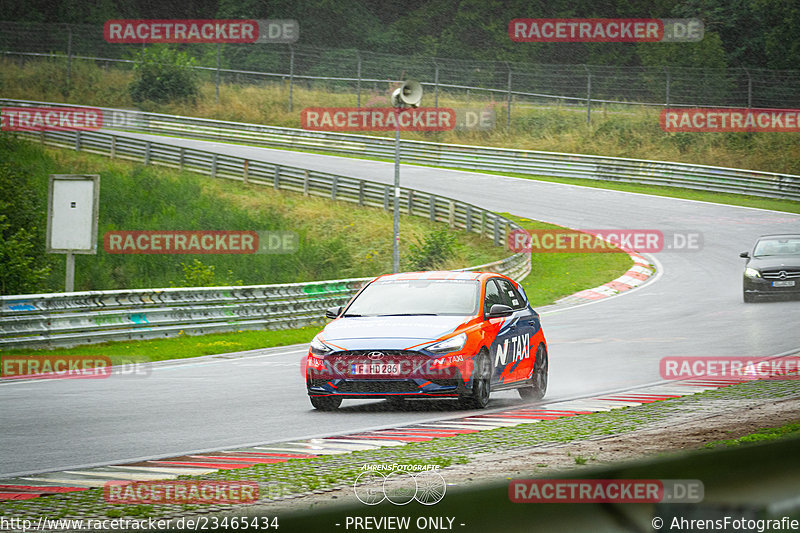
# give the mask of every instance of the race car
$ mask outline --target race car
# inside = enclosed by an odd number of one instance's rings
[[[306,364],[307,390],[313,407],[320,410],[335,410],[345,398],[381,398],[396,402],[413,398],[456,398],[466,408],[486,408],[492,391],[517,389],[522,399],[535,400],[545,396],[548,380],[548,350],[538,314],[533,310],[522,287],[507,276],[487,272],[429,271],[382,275],[366,284],[346,306],[327,309],[326,316],[333,319],[310,343]]]

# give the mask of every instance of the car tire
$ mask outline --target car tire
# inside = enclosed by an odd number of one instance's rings
[[[547,390],[548,380],[548,362],[547,351],[544,344],[539,344],[536,353],[534,364],[534,371],[531,380],[531,386],[523,387],[518,389],[520,397],[525,400],[541,400],[545,395]]]
[[[475,364],[473,365],[472,384],[472,390],[470,396],[462,396],[459,400],[462,407],[469,409],[483,409],[488,406],[491,389],[491,382],[492,372],[490,359],[486,350],[481,350],[475,359]]]
[[[337,409],[341,405],[342,399],[341,397],[325,396],[309,396],[310,400],[313,407],[318,410],[325,411],[332,411]]]

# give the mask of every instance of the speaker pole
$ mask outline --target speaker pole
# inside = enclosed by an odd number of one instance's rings
[[[395,135],[394,182],[393,217],[393,272],[397,274],[400,270],[399,261],[399,208],[400,186],[400,136],[399,115],[401,111],[401,107],[395,107],[394,110],[396,122]]]

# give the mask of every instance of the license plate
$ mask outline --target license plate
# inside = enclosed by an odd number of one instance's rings
[[[399,364],[373,363],[353,363],[350,367],[350,373],[353,375],[397,375],[400,373]]]
[[[773,281],[772,284],[773,287],[791,287],[795,286],[795,281],[793,280],[789,280],[785,281]]]

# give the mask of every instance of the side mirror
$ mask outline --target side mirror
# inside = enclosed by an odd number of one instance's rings
[[[493,304],[491,307],[489,313],[485,316],[488,318],[493,318],[510,316],[514,312],[512,308],[506,305],[502,304]]]
[[[750,258],[750,256],[748,252],[746,250],[745,252],[741,252],[739,255],[739,257],[744,258]]]
[[[335,319],[339,316],[342,310],[342,309],[341,305],[337,307],[333,307],[326,309],[325,316],[326,318]]]

